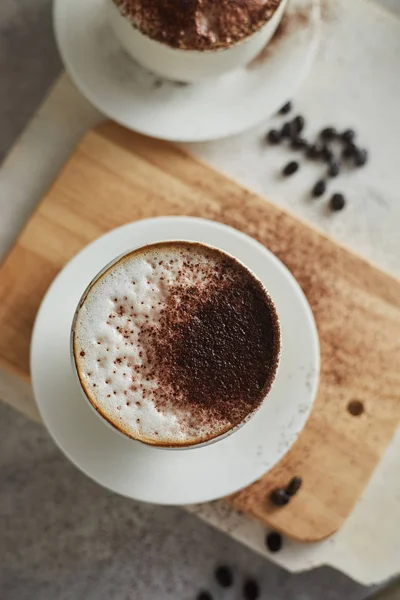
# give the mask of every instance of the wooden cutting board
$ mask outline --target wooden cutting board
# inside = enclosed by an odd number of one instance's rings
[[[322,364],[319,392],[312,415],[295,445],[278,466],[253,485],[228,499],[237,507],[293,538],[304,541],[319,541],[338,530],[353,508],[392,437],[400,420],[400,282],[360,259],[313,229],[169,144],[134,134],[108,122],[86,136],[31,218],[0,270],[0,365],[26,379],[29,375],[29,343],[36,312],[51,281],[68,260],[84,246],[107,231],[127,222],[158,215],[185,215],[205,217],[230,225],[252,236],[275,253],[292,272],[304,290],[315,316],[320,336]],[[302,489],[289,505],[278,509],[269,504],[268,495],[273,488],[286,484],[294,475],[300,475],[304,482]]]

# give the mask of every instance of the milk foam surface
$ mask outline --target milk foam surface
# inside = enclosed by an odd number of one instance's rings
[[[168,399],[168,392],[161,387],[152,363],[155,359],[152,353],[151,340],[157,341],[163,316],[172,302],[176,310],[185,296],[185,290],[190,290],[193,297],[208,293],[207,288],[212,280],[214,286],[218,272],[218,286],[222,287],[232,279],[232,269],[220,269],[224,262],[224,254],[201,245],[181,242],[171,242],[152,246],[132,253],[122,258],[102,275],[89,290],[77,314],[74,331],[74,356],[81,383],[91,403],[106,419],[131,437],[156,445],[189,445],[213,438],[232,428],[230,418],[206,419],[197,419],[188,406],[175,405],[173,395]],[[160,404],[157,400],[162,396],[164,401]]]

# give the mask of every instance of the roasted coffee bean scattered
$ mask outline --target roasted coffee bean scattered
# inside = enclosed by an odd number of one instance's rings
[[[331,197],[330,202],[330,208],[334,211],[338,211],[342,210],[345,206],[345,199],[342,193],[336,193]]]
[[[281,115],[288,114],[292,109],[292,104],[289,100],[287,103],[283,105],[279,111],[279,114],[283,114]]]
[[[326,184],[324,180],[319,180],[315,185],[312,191],[312,195],[315,197],[319,197],[323,195],[325,193],[326,189]]]
[[[291,124],[290,122],[286,122],[283,126],[281,130],[281,137],[284,138],[289,138],[291,134],[292,129],[291,128]]]
[[[340,164],[338,161],[332,160],[330,164],[328,169],[328,173],[329,177],[336,177],[339,175],[340,169]]]
[[[293,137],[291,143],[291,147],[296,150],[303,149],[307,148],[308,144],[306,139],[305,141],[305,138],[299,137],[295,136],[297,137]]]
[[[293,162],[289,162],[284,168],[282,172],[284,176],[290,176],[299,170],[299,163],[295,161],[291,161]]]
[[[328,162],[328,163],[332,161],[333,157],[334,157],[333,152],[327,145],[324,145],[321,150],[321,157],[322,157],[324,161]]]
[[[280,130],[271,130],[267,135],[268,141],[272,144],[276,144],[288,138],[290,150],[303,150],[306,157],[310,159],[320,160],[326,163],[327,167],[326,177],[333,178],[338,177],[343,167],[363,167],[368,161],[368,151],[355,144],[356,132],[350,128],[340,131],[332,126],[324,127],[312,141],[300,135],[306,125],[305,117],[298,115],[291,120],[284,123]],[[328,202],[333,211],[338,211],[344,208],[346,201],[342,194],[334,194]],[[282,169],[283,176],[291,176],[299,170],[300,164],[296,161],[291,161]],[[321,179],[317,182],[312,190],[312,196],[321,197],[326,191],[326,182]],[[287,102],[278,112],[282,115],[286,115],[293,109],[292,102]]]
[[[323,129],[320,134],[323,140],[332,140],[337,137],[338,134],[335,128],[331,127],[327,127]]]
[[[346,129],[341,135],[341,139],[347,143],[350,143],[354,141],[356,135],[354,130],[350,129]]]
[[[306,154],[308,158],[315,159],[319,158],[321,155],[321,147],[315,144],[312,145],[311,144],[307,150]]]
[[[275,129],[273,129],[268,132],[267,137],[268,142],[272,144],[277,144],[281,142],[282,138],[281,132]]]
[[[294,118],[292,122],[293,129],[298,133],[301,133],[303,130],[305,126],[305,118],[299,115]]]
[[[276,506],[283,506],[287,504],[289,504],[288,503],[290,499],[288,495],[284,489],[280,488],[273,490],[270,495],[270,499],[272,503]]]
[[[266,545],[269,550],[274,553],[275,553],[281,550],[283,542],[282,541],[282,537],[279,533],[275,532],[272,532],[266,536]]]
[[[287,495],[291,497],[295,495],[300,489],[302,485],[302,479],[297,476],[292,478],[292,479],[289,483],[285,491]]]
[[[354,155],[354,160],[357,167],[361,167],[365,165],[366,164],[368,159],[368,155],[367,150],[358,148],[356,148]]]
[[[298,138],[300,134],[299,133],[297,130],[297,128],[293,121],[292,121],[289,123],[290,127],[290,132],[289,139],[292,141],[297,138]]]
[[[213,600],[213,598],[211,594],[207,591],[202,591],[198,594],[197,599],[198,600]]]
[[[232,571],[229,567],[225,566],[221,566],[216,569],[215,573],[215,577],[218,583],[221,587],[226,588],[231,587],[233,584],[233,575]]]
[[[357,148],[354,143],[348,143],[344,148],[342,154],[343,158],[348,159],[352,158],[355,154],[357,150]]]
[[[257,600],[260,596],[260,589],[258,583],[253,579],[248,578],[250,579],[245,580],[243,587],[243,596],[245,600]]]

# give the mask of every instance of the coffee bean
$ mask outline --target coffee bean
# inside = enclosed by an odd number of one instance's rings
[[[295,161],[291,161],[293,162],[289,162],[284,168],[282,172],[284,176],[290,176],[296,172],[299,168],[299,163]]]
[[[321,136],[323,140],[331,140],[335,139],[336,136],[337,138],[338,133],[334,127],[326,127],[321,131],[320,136]]]
[[[233,575],[232,571],[229,567],[225,566],[221,566],[217,568],[215,572],[215,576],[217,581],[221,587],[226,588],[231,587],[233,583]]]
[[[198,600],[213,600],[213,598],[211,594],[207,591],[202,591],[198,594],[197,599]]]
[[[325,127],[320,133],[321,138],[325,140],[331,140],[337,137],[338,133],[336,129],[332,127]]]
[[[342,157],[346,159],[348,159],[352,158],[355,154],[357,150],[357,148],[354,143],[348,143],[344,148],[342,153]]]
[[[332,161],[334,155],[333,154],[332,150],[326,145],[324,145],[321,150],[321,157],[322,157],[324,161],[328,162]]]
[[[338,161],[333,160],[330,165],[328,169],[328,175],[331,177],[337,177],[340,171],[340,165]]]
[[[289,137],[291,141],[299,137],[299,133],[295,124],[292,120],[290,123],[290,132]]]
[[[312,191],[312,195],[315,197],[319,197],[323,195],[325,193],[326,189],[326,184],[324,180],[319,180],[315,185]]]
[[[302,485],[302,479],[297,476],[292,478],[292,479],[289,483],[286,489],[286,494],[289,496],[293,496],[298,492]]]
[[[292,124],[293,127],[297,133],[301,133],[305,126],[305,118],[299,115],[293,119]]]
[[[270,499],[273,504],[277,506],[282,506],[287,505],[290,499],[285,490],[280,488],[272,491],[270,495]]]
[[[250,579],[245,580],[243,587],[243,596],[245,600],[257,600],[260,596],[260,589],[258,583],[253,579],[248,578]]]
[[[279,111],[280,112],[278,113],[283,115],[289,113],[292,109],[292,104],[289,100],[287,103],[283,105]]]
[[[268,142],[272,144],[278,144],[282,140],[282,136],[280,131],[273,129],[268,132],[267,137]]]
[[[350,129],[346,129],[341,135],[341,139],[347,143],[352,143],[354,140],[356,135],[354,130]]]
[[[342,210],[345,206],[346,203],[345,198],[342,193],[336,193],[331,197],[330,202],[330,207],[332,211],[338,211]]]
[[[310,146],[309,147],[306,153],[307,157],[313,159],[319,158],[321,155],[321,147],[315,144]]]
[[[266,545],[269,550],[274,553],[280,551],[282,547],[282,542],[283,544],[282,538],[280,534],[276,532],[272,532],[266,536]]]
[[[365,165],[367,162],[368,158],[368,154],[367,150],[358,148],[355,150],[354,159],[355,163],[357,167],[361,167]]]
[[[285,122],[281,130],[281,137],[284,138],[289,138],[291,134],[292,129],[291,127],[291,123],[289,122]]]
[[[301,137],[296,136],[292,138],[291,144],[291,148],[296,150],[299,149],[304,149],[308,147],[308,141]]]

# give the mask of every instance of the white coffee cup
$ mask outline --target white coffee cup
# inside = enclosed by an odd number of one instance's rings
[[[167,79],[185,82],[195,82],[220,75],[245,65],[252,61],[268,43],[274,34],[283,16],[288,0],[282,0],[273,15],[261,28],[244,39],[228,47],[214,50],[206,50],[202,51],[174,48],[158,41],[154,40],[143,34],[131,24],[127,17],[122,15],[119,9],[112,0],[106,0],[109,14],[109,21],[116,36],[127,53],[135,60],[154,73]]]
[[[123,436],[148,445],[159,448],[180,450],[200,447],[215,443],[234,433],[252,418],[267,399],[276,376],[280,360],[281,346],[281,333],[279,319],[272,299],[264,286],[253,272],[235,257],[218,248],[207,244],[185,240],[172,240],[151,244],[137,248],[118,257],[105,266],[90,283],[82,295],[75,312],[71,328],[70,347],[73,370],[83,396],[98,417]],[[113,271],[132,257],[141,256],[153,250],[163,252],[170,247],[190,246],[186,250],[194,253],[194,248],[218,256],[218,260],[231,260],[241,269],[241,275],[250,278],[268,299],[265,309],[269,314],[273,315],[272,321],[275,322],[275,345],[271,351],[272,361],[268,371],[265,371],[264,394],[252,408],[248,407],[240,422],[232,424],[217,432],[201,432],[196,440],[191,439],[183,440],[179,437],[166,441],[140,431],[143,425],[137,426],[140,430],[134,431],[129,426],[129,422],[133,423],[137,416],[137,408],[133,419],[129,415],[127,420],[122,412],[117,415],[114,409],[107,408],[108,400],[98,395],[99,385],[99,379],[94,380],[97,376],[97,369],[102,370],[102,366],[96,364],[102,362],[92,356],[90,364],[85,363],[86,358],[89,354],[88,348],[99,347],[98,352],[106,354],[107,372],[103,371],[103,376],[116,380],[113,382],[105,380],[105,384],[114,386],[117,382],[117,363],[122,361],[116,355],[134,351],[124,348],[120,349],[118,344],[124,343],[113,339],[105,341],[106,349],[100,348],[104,342],[99,340],[96,334],[99,325],[104,327],[104,320],[98,319],[97,308],[93,310],[94,304],[89,303],[91,308],[88,308],[87,300],[90,295],[96,296],[96,290],[104,289],[104,279],[108,277],[108,282],[112,287],[112,296],[116,295],[119,299],[126,291],[126,283],[130,281],[126,270],[122,271],[124,278],[116,277]],[[142,308],[138,298],[128,300],[127,296],[124,300],[129,304],[133,302],[132,310],[148,312],[149,307]],[[130,374],[137,378],[136,371],[132,365],[121,366],[121,370],[130,369],[122,375],[128,375],[126,380],[128,387],[131,383]],[[112,310],[103,297],[96,305],[98,309],[100,305],[105,317]],[[141,396],[140,403],[131,398],[127,399],[127,406],[142,405],[144,401]],[[134,328],[133,322],[133,316],[121,311],[121,318],[125,314],[130,323],[129,329]],[[139,293],[135,291],[142,286],[135,276],[134,287],[134,294]],[[85,331],[86,326],[90,321],[89,335],[85,334],[81,337],[81,330]],[[127,391],[119,392],[122,397],[122,405]],[[170,263],[165,258],[158,265]],[[91,318],[87,319],[87,315],[96,315],[95,319]],[[144,281],[149,277],[151,273],[146,273]],[[86,325],[82,328],[82,315]],[[122,327],[118,326],[115,332],[119,331]],[[128,360],[136,360],[131,355]],[[138,341],[131,345],[137,347]],[[141,414],[142,424],[144,424],[143,416]],[[125,291],[121,292],[120,284]],[[273,372],[271,368],[271,364],[274,364]],[[155,416],[150,416],[151,421]],[[132,407],[126,410],[132,411]]]

